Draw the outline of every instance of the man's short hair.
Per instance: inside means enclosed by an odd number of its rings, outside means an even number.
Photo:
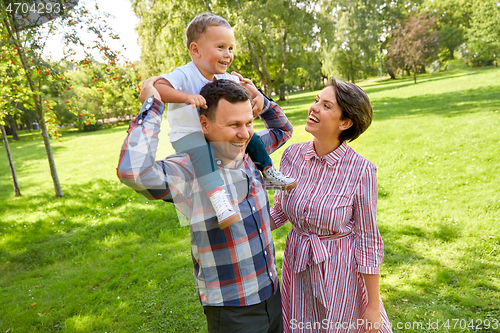
[[[373,110],[369,99],[367,95],[360,87],[353,83],[344,82],[333,78],[331,82],[328,86],[332,86],[335,91],[336,100],[342,112],[342,119],[351,119],[353,125],[346,130],[342,131],[339,137],[340,142],[347,141],[352,141],[359,137],[370,125],[372,123],[373,115]]]
[[[207,109],[199,108],[200,115],[205,115],[211,122],[215,121],[215,111],[221,98],[224,99],[231,103],[245,102],[250,99],[250,93],[245,87],[231,80],[223,79],[216,80],[205,85],[200,91],[200,95],[204,97],[206,101]]]
[[[209,13],[204,13],[195,17],[188,25],[186,31],[186,40],[185,40],[188,50],[191,43],[196,42],[209,26],[223,26],[227,27],[231,29],[230,24],[223,18],[217,15]]]

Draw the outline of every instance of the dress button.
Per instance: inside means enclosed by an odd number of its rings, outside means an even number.
[[[255,213],[256,209],[255,206],[254,208],[253,206],[252,209]]]
[[[151,108],[151,104],[147,104],[146,107],[147,111],[148,110]]]
[[[265,249],[264,254],[265,255],[267,255],[267,251]]]
[[[216,164],[217,162],[217,165],[221,165],[222,161],[221,160],[217,160]]]
[[[259,233],[262,233],[262,228],[259,228]]]
[[[138,122],[139,125],[142,124],[143,120],[142,122],[142,119],[139,119]]]
[[[147,102],[150,103],[154,102],[152,101],[154,100],[150,97],[151,98],[148,98]]]

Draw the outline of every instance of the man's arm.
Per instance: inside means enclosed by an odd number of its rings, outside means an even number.
[[[264,106],[262,112],[258,117],[264,122],[266,129],[257,132],[266,149],[269,154],[275,151],[288,141],[292,136],[293,130],[293,126],[287,118],[280,106],[273,101],[268,99],[267,97],[264,97]]]
[[[251,80],[243,78],[240,73],[233,72],[230,74],[237,76],[240,80],[240,84],[249,90],[252,95],[252,103],[254,115],[256,107],[259,111],[258,116],[264,123],[267,129],[257,132],[260,137],[269,154],[275,151],[291,138],[293,130],[293,126],[288,120],[280,106],[259,91],[251,81]],[[262,106],[260,106],[259,98],[256,98],[257,95],[262,98]],[[259,112],[261,108],[263,112]]]
[[[137,192],[152,200],[157,199],[172,200],[173,195],[171,191],[178,195],[185,195],[189,187],[184,184],[192,178],[186,169],[177,164],[167,160],[161,161],[155,161],[161,122],[164,109],[164,105],[157,99],[158,93],[153,86],[154,80],[149,79],[144,82],[141,94],[149,94],[150,97],[146,98],[138,116],[131,122],[128,131],[128,135],[123,144],[117,169],[117,175],[121,182],[132,188]]]

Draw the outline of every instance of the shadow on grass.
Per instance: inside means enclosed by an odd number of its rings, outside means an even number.
[[[2,240],[0,244],[0,294],[5,295],[0,301],[0,329],[24,332],[48,332],[64,330],[100,331],[113,328],[117,331],[126,332],[141,330],[168,332],[201,332],[205,324],[195,287],[192,272],[189,229],[179,225],[177,214],[172,204],[163,202],[150,202],[130,189],[114,181],[98,180],[77,186],[66,187],[64,198],[56,198],[50,193],[41,193],[8,200],[4,195],[0,199],[0,229]],[[21,222],[20,218],[28,216],[33,219]],[[34,298],[27,297],[29,289]],[[37,305],[30,306],[35,301]]]
[[[368,94],[376,93],[394,89],[416,86],[413,80],[413,77],[406,77],[402,78],[387,80],[382,84],[370,85],[362,88]],[[443,80],[469,76],[475,75],[483,73],[483,71],[474,71],[472,70],[468,72],[453,73],[445,72],[434,74],[426,74],[417,76],[417,85],[429,82],[435,82]]]
[[[400,98],[390,97],[372,101],[374,112],[374,120],[385,120],[398,117],[419,116],[433,114],[447,117],[460,115],[463,112],[467,112],[484,111],[491,108],[495,100],[500,109],[500,101],[498,101],[498,90],[494,87],[490,87],[486,89],[470,89],[466,91],[449,93],[444,93],[437,95],[426,95],[425,98],[420,97]],[[305,123],[309,109],[305,108],[304,109],[286,113],[289,120],[296,126]]]
[[[29,140],[25,141],[21,140],[19,141],[9,142],[10,151],[14,159],[16,159],[16,155],[20,154],[19,158],[23,161],[29,161],[41,159],[47,159],[45,149],[45,147],[41,136],[39,140]],[[55,146],[52,144],[51,146],[53,154],[56,155],[60,151],[64,151],[67,147]],[[0,145],[0,156],[6,155],[5,148],[3,145]],[[4,169],[9,170],[9,177],[10,175],[10,170],[6,164]],[[21,166],[15,165],[17,169]],[[18,149],[23,149],[19,151]]]
[[[485,320],[485,316],[496,318],[500,315],[500,299],[490,295],[498,295],[499,288],[492,283],[491,278],[495,276],[500,269],[500,264],[495,260],[484,260],[483,247],[470,245],[463,237],[459,228],[451,227],[445,223],[436,220],[437,231],[408,225],[385,227],[379,227],[385,244],[385,252],[382,276],[387,276],[404,278],[402,290],[397,286],[387,285],[382,294],[391,322],[411,322],[422,318],[412,318],[413,309],[418,308],[424,309],[429,315],[424,321],[439,319],[442,323],[451,318],[462,318],[472,316],[466,320],[477,319]],[[438,251],[443,245],[452,247],[460,244],[467,244],[465,248],[461,248],[463,254],[455,258],[447,256],[442,258],[438,256],[428,257],[421,255],[418,247],[421,243],[434,248]],[[411,333],[419,330],[410,330]]]

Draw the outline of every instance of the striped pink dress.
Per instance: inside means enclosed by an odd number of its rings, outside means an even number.
[[[328,155],[319,158],[315,151],[313,141],[293,145],[287,148],[283,155],[280,166],[281,172],[298,180],[298,186],[290,191],[276,191],[271,214],[278,228],[290,220],[293,227],[288,235],[285,248],[282,272],[282,292],[284,332],[363,332],[363,327],[359,324],[367,305],[368,297],[361,273],[378,275],[383,258],[383,243],[376,222],[377,192],[376,167],[370,162],[357,153],[345,143]],[[380,300],[382,326],[379,332],[392,332],[382,301]]]

